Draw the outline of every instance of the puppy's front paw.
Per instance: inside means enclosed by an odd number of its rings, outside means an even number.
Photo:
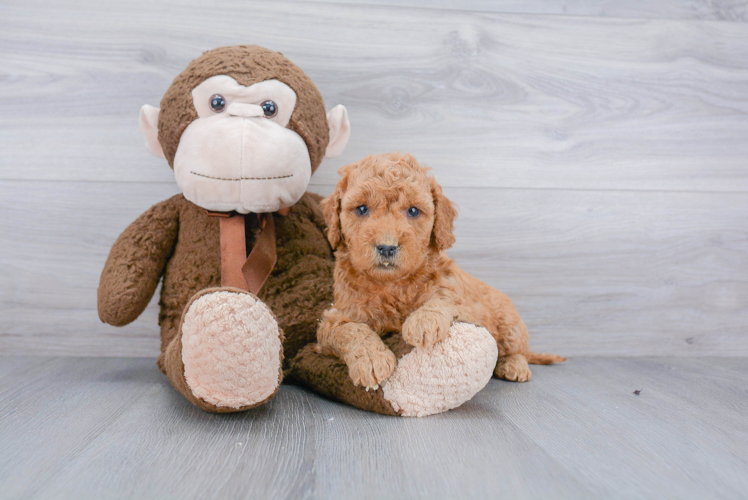
[[[361,385],[368,389],[375,389],[392,374],[397,364],[397,359],[394,353],[385,346],[363,348],[351,353],[345,360],[349,370],[349,375],[355,385]]]
[[[420,309],[413,312],[405,321],[402,328],[402,337],[408,343],[416,347],[430,347],[444,339],[447,335],[453,319],[450,316],[433,311],[423,310]]]

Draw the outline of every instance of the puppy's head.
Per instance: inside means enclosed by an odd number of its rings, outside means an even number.
[[[345,251],[353,267],[363,273],[380,280],[399,279],[419,269],[426,261],[429,255],[447,249],[454,243],[453,226],[456,210],[452,202],[447,199],[433,177],[426,174],[428,169],[420,166],[410,154],[389,153],[381,155],[373,155],[344,167],[339,171],[341,178],[334,192],[322,202],[328,230],[328,238],[333,248]]]

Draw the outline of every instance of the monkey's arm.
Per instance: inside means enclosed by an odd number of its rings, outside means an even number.
[[[156,204],[134,221],[119,237],[113,245],[101,276],[98,291],[98,312],[101,321],[117,326],[123,326],[135,320],[143,311],[153,295],[167,263],[173,252],[178,232],[179,212],[175,197]]]
[[[320,203],[324,197],[312,192],[306,192],[302,200],[310,209],[309,217],[327,242],[326,233],[327,228],[326,224]]]
[[[348,367],[350,377],[355,385],[362,385],[368,388],[375,388],[392,374],[397,364],[397,359],[394,353],[386,346],[377,333],[364,323],[351,322],[344,314],[334,308],[326,311],[318,329],[318,352],[329,355],[335,355],[344,361]]]

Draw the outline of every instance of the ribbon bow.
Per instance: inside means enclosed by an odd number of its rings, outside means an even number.
[[[208,211],[209,215],[219,217],[221,260],[221,287],[233,287],[248,291],[256,295],[260,290],[267,280],[277,261],[276,236],[274,219],[272,213],[261,213],[257,214],[261,229],[256,239],[254,247],[248,256],[246,250],[245,219],[244,214]],[[287,208],[278,212],[285,216],[290,212]]]

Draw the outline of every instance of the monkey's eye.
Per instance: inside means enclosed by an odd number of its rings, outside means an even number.
[[[419,216],[420,215],[420,211],[418,208],[414,207],[410,207],[407,212],[408,216],[415,218]]]
[[[224,97],[218,94],[216,94],[211,97],[210,102],[210,106],[213,111],[217,113],[224,111],[226,104]]]
[[[263,110],[265,118],[271,118],[277,115],[278,108],[275,102],[271,100],[267,100],[262,103],[261,106]]]
[[[369,209],[368,208],[366,205],[362,205],[357,207],[356,207],[355,211],[357,215],[362,216],[367,214]]]

